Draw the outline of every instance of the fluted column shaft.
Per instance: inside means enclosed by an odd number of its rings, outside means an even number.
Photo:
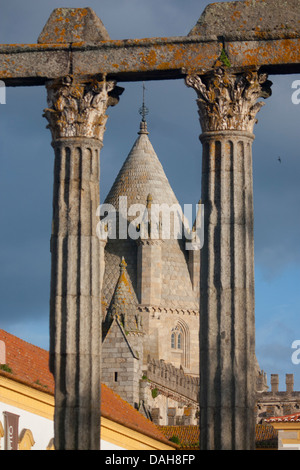
[[[100,424],[100,362],[101,328],[100,275],[100,248],[96,233],[96,211],[99,204],[99,143],[80,139],[66,139],[54,142],[55,158],[53,216],[53,225],[51,241],[52,262],[50,316],[50,365],[55,377],[55,445],[57,449],[99,448]]]
[[[100,169],[100,152],[107,117],[105,112],[109,104],[115,104],[109,93],[115,85],[107,82],[77,83],[70,76],[63,81],[48,83],[48,108],[44,111],[53,137],[52,144],[55,152],[51,249],[50,339],[50,368],[55,380],[55,407],[54,430],[55,446],[56,450],[100,449],[100,401],[101,379],[101,289],[100,244],[96,230],[98,221],[96,215],[100,200],[99,191]]]
[[[254,286],[253,209],[252,144],[254,137],[252,132],[256,114],[263,104],[256,102],[259,97],[267,97],[270,93],[266,76],[261,76],[256,73],[236,75],[219,67],[203,79],[196,75],[186,77],[186,83],[197,91],[200,120],[203,132],[200,138],[203,145],[202,170],[202,191],[201,202],[204,206],[204,243],[201,252],[200,285],[200,449],[223,450],[254,449],[255,439],[255,333]]]
[[[200,335],[200,382],[201,438],[202,448],[231,449],[252,449],[254,444],[254,435],[255,378],[254,374],[255,342],[254,297],[253,211],[252,178],[252,155],[251,148],[253,136],[241,132],[226,131],[203,134],[201,138],[203,145],[202,202],[204,206],[204,237],[205,243],[201,252],[200,310],[201,314]]]

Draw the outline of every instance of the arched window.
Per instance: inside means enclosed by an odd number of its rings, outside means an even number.
[[[183,347],[183,331],[180,325],[177,325],[176,327],[172,329],[171,338],[171,348],[174,349],[182,349]]]
[[[176,355],[181,354],[181,358],[180,361],[183,366],[189,368],[190,366],[190,346],[189,329],[187,324],[181,319],[179,319],[176,324],[176,326],[172,328],[171,333],[171,349]]]

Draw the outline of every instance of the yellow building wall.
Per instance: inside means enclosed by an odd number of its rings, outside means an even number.
[[[275,422],[271,424],[274,428],[278,430],[278,450],[300,450],[300,423],[294,422],[281,422],[277,423]]]
[[[0,401],[4,403],[32,413],[39,416],[49,419],[53,421],[54,417],[54,395],[38,390],[0,375]],[[101,421],[101,439],[105,441],[127,450],[174,450],[174,448],[134,430],[113,421],[102,416]],[[29,449],[32,444],[31,436],[28,431],[20,442],[20,447]]]

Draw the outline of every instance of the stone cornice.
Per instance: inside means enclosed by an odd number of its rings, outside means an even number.
[[[199,314],[199,310],[193,309],[185,309],[168,307],[154,306],[139,305],[137,309],[141,312],[144,312],[151,313],[153,318],[161,314],[174,314],[191,315],[198,316]]]

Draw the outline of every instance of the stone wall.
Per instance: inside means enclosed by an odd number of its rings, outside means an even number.
[[[185,399],[198,404],[199,388],[199,378],[184,374],[183,369],[174,367],[173,365],[162,360],[156,360],[148,357],[147,378],[153,382],[182,396],[183,401]]]
[[[180,369],[181,365],[187,375],[199,376],[199,311],[195,310],[153,307],[145,307],[139,306],[139,310],[143,316],[143,323],[144,331],[147,333],[144,339],[144,365],[146,365],[148,355],[152,358],[158,360],[162,358],[168,363],[172,363],[176,367]],[[172,331],[179,327],[182,331],[182,340],[181,349],[171,347],[171,339]]]
[[[266,381],[264,384],[263,391],[258,391],[257,396],[257,418],[256,420],[257,424],[263,424],[265,419],[276,416],[282,416],[295,413],[300,411],[300,391],[294,391],[294,378],[293,374],[286,374],[286,391],[279,391],[279,378],[278,374],[271,374],[271,390],[266,390]]]
[[[116,392],[126,401],[136,408],[139,406],[139,382],[142,375],[142,342],[138,335],[134,336],[130,334],[127,335],[117,319],[115,318],[102,344],[102,382]]]
[[[150,417],[156,424],[165,425],[181,425],[198,424],[199,407],[198,403],[199,385],[199,378],[185,374],[182,368],[177,368],[163,360],[157,360],[148,356],[147,367],[140,385],[140,397],[149,413]]]

